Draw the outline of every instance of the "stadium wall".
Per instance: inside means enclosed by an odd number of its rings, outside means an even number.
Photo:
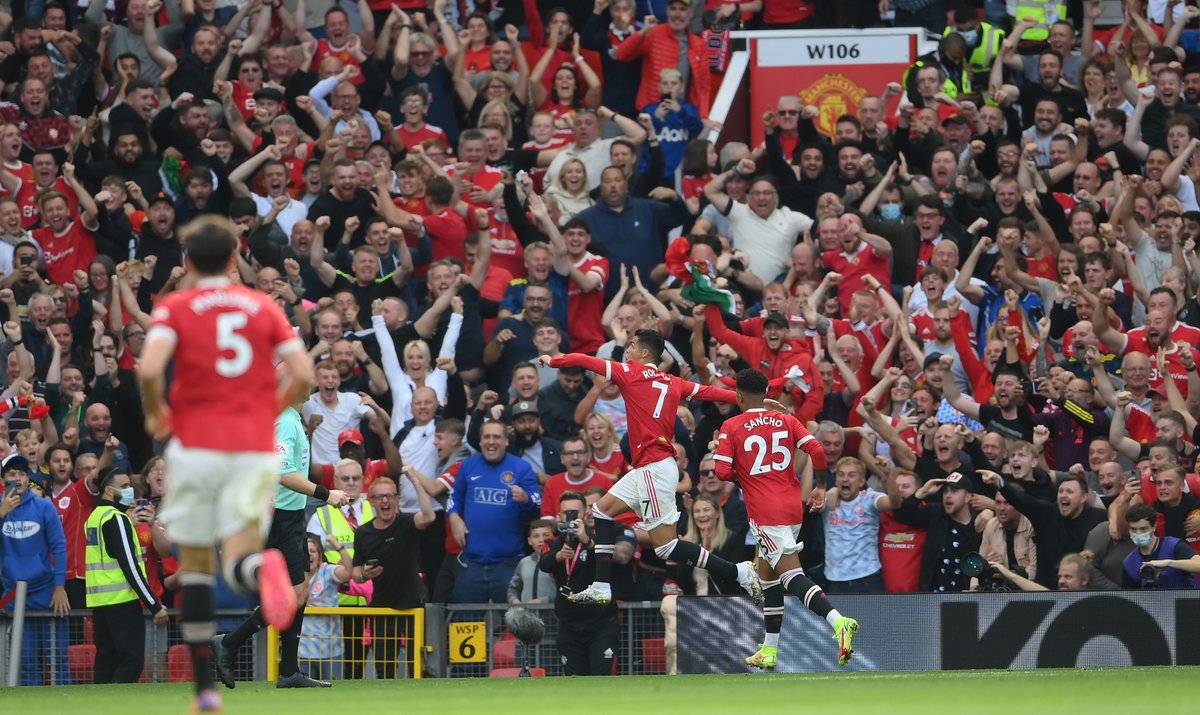
[[[887,671],[1056,668],[1200,664],[1200,601],[1193,591],[1126,591],[1108,592],[989,593],[962,595],[907,594],[830,596],[838,610],[860,622],[850,670]],[[747,599],[736,597],[681,597],[678,602],[678,673],[746,673],[744,658],[756,651],[763,633],[762,612]],[[841,670],[829,625],[788,595],[777,672],[817,672]]]

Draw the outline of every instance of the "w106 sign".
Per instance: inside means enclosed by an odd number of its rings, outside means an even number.
[[[917,30],[897,28],[843,33],[829,33],[821,31],[789,31],[770,33],[753,33],[752,42],[754,60],[751,65],[751,116],[757,117],[768,107],[774,108],[780,96],[799,96],[805,105],[818,107],[819,115],[816,122],[819,129],[832,137],[838,116],[855,113],[863,96],[881,94],[889,82],[899,81],[904,71],[917,57]],[[755,142],[762,140],[762,129],[760,122],[752,121]]]

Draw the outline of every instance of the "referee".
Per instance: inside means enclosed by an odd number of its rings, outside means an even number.
[[[133,504],[134,494],[130,476],[125,470],[111,468],[102,475],[98,485],[99,497],[91,514],[85,524],[86,604],[93,612],[96,652],[94,668],[94,683],[137,683],[143,670],[145,646],[145,624],[139,602],[144,602],[157,625],[167,624],[168,611],[151,591],[141,556],[141,550],[131,519],[124,513]],[[4,470],[19,468],[25,459],[19,456],[6,459]]]
[[[274,501],[274,513],[265,547],[279,550],[284,557],[297,595],[297,611],[292,623],[281,635],[278,688],[304,688],[331,687],[331,683],[310,678],[299,670],[298,649],[307,598],[310,562],[308,554],[305,515],[306,496],[312,496],[335,507],[348,503],[348,496],[340,490],[332,490],[309,481],[310,454],[309,443],[298,408],[307,399],[307,395],[299,395],[295,403],[280,414],[276,422],[276,452],[280,460],[280,481]],[[233,632],[213,639],[217,676],[229,688],[235,688],[234,672],[237,652],[244,643],[266,626],[260,609],[255,609],[254,613]]]

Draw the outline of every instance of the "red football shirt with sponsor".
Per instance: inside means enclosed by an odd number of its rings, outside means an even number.
[[[36,229],[30,233],[43,249],[43,258],[46,268],[46,274],[50,281],[60,285],[74,280],[73,273],[76,269],[87,272],[90,264],[98,256],[92,231],[82,225],[82,221],[76,217],[62,233],[57,233],[50,227]]]
[[[526,274],[526,268],[524,264],[524,247],[510,223],[499,221],[493,214],[488,229],[491,249],[490,266],[505,270],[514,277],[524,278]],[[472,217],[471,224],[475,223]]]
[[[436,261],[449,257],[455,258],[465,264],[466,260],[464,243],[468,233],[468,228],[464,218],[452,210],[448,208],[434,214],[424,215],[424,223],[426,230],[430,237],[432,246],[432,260]]]
[[[831,271],[840,273],[843,277],[838,286],[838,297],[842,315],[849,315],[852,296],[856,291],[864,289],[862,278],[868,274],[872,275],[883,285],[890,285],[890,257],[878,255],[868,243],[862,240],[858,249],[852,255],[842,251],[827,251],[822,254],[822,263]]]
[[[572,348],[579,352],[594,353],[606,340],[601,319],[604,308],[604,287],[609,273],[609,264],[607,259],[587,252],[575,265],[583,274],[591,273],[600,277],[600,289],[584,293],[572,278],[568,284],[568,331]]]
[[[28,180],[22,179],[15,198],[20,208],[23,228],[30,229],[37,225],[40,219],[40,214],[37,204],[37,197],[42,191],[53,190],[62,194],[67,201],[69,214],[78,216],[79,212],[78,199],[74,191],[62,177],[57,177],[53,185],[44,189],[38,186],[35,179],[31,176]]]
[[[294,350],[304,349],[284,314],[269,296],[219,278],[202,279],[195,288],[172,293],[163,298],[154,311],[149,340],[162,333],[174,341],[174,377],[170,389],[174,436],[186,447],[226,451],[274,453],[275,449],[275,420],[277,416],[275,356]]]
[[[880,559],[885,590],[890,593],[910,593],[919,591],[920,569],[926,537],[926,529],[913,527],[898,521],[892,512],[884,512],[879,515]]]
[[[350,81],[356,85],[362,85],[365,81],[365,77],[361,70],[361,66],[351,50],[348,43],[340,48],[336,48],[326,39],[318,39],[313,58],[310,66],[319,67],[321,62],[328,57],[335,57],[342,61],[343,66],[352,65],[359,68],[359,73]]]
[[[825,469],[826,463],[823,449],[796,417],[756,408],[727,419],[723,424],[717,437],[717,447],[714,455],[717,477],[727,481],[736,480],[741,486],[749,518],[760,526],[790,526],[802,524],[805,512],[803,486],[798,476],[794,456],[795,449],[802,449],[809,455],[815,469]]]
[[[690,382],[662,372],[657,368],[632,361],[621,363],[576,353],[553,357],[550,363],[553,368],[579,367],[601,375],[618,386],[626,405],[628,434],[633,467],[642,467],[659,460],[674,458],[673,438],[677,410],[680,400],[691,399],[736,404],[736,397],[733,391]]]

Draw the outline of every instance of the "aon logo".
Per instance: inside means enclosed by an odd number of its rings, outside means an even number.
[[[690,141],[690,132],[685,129],[671,129],[669,128],[662,131],[659,136],[661,142],[686,142]]]

